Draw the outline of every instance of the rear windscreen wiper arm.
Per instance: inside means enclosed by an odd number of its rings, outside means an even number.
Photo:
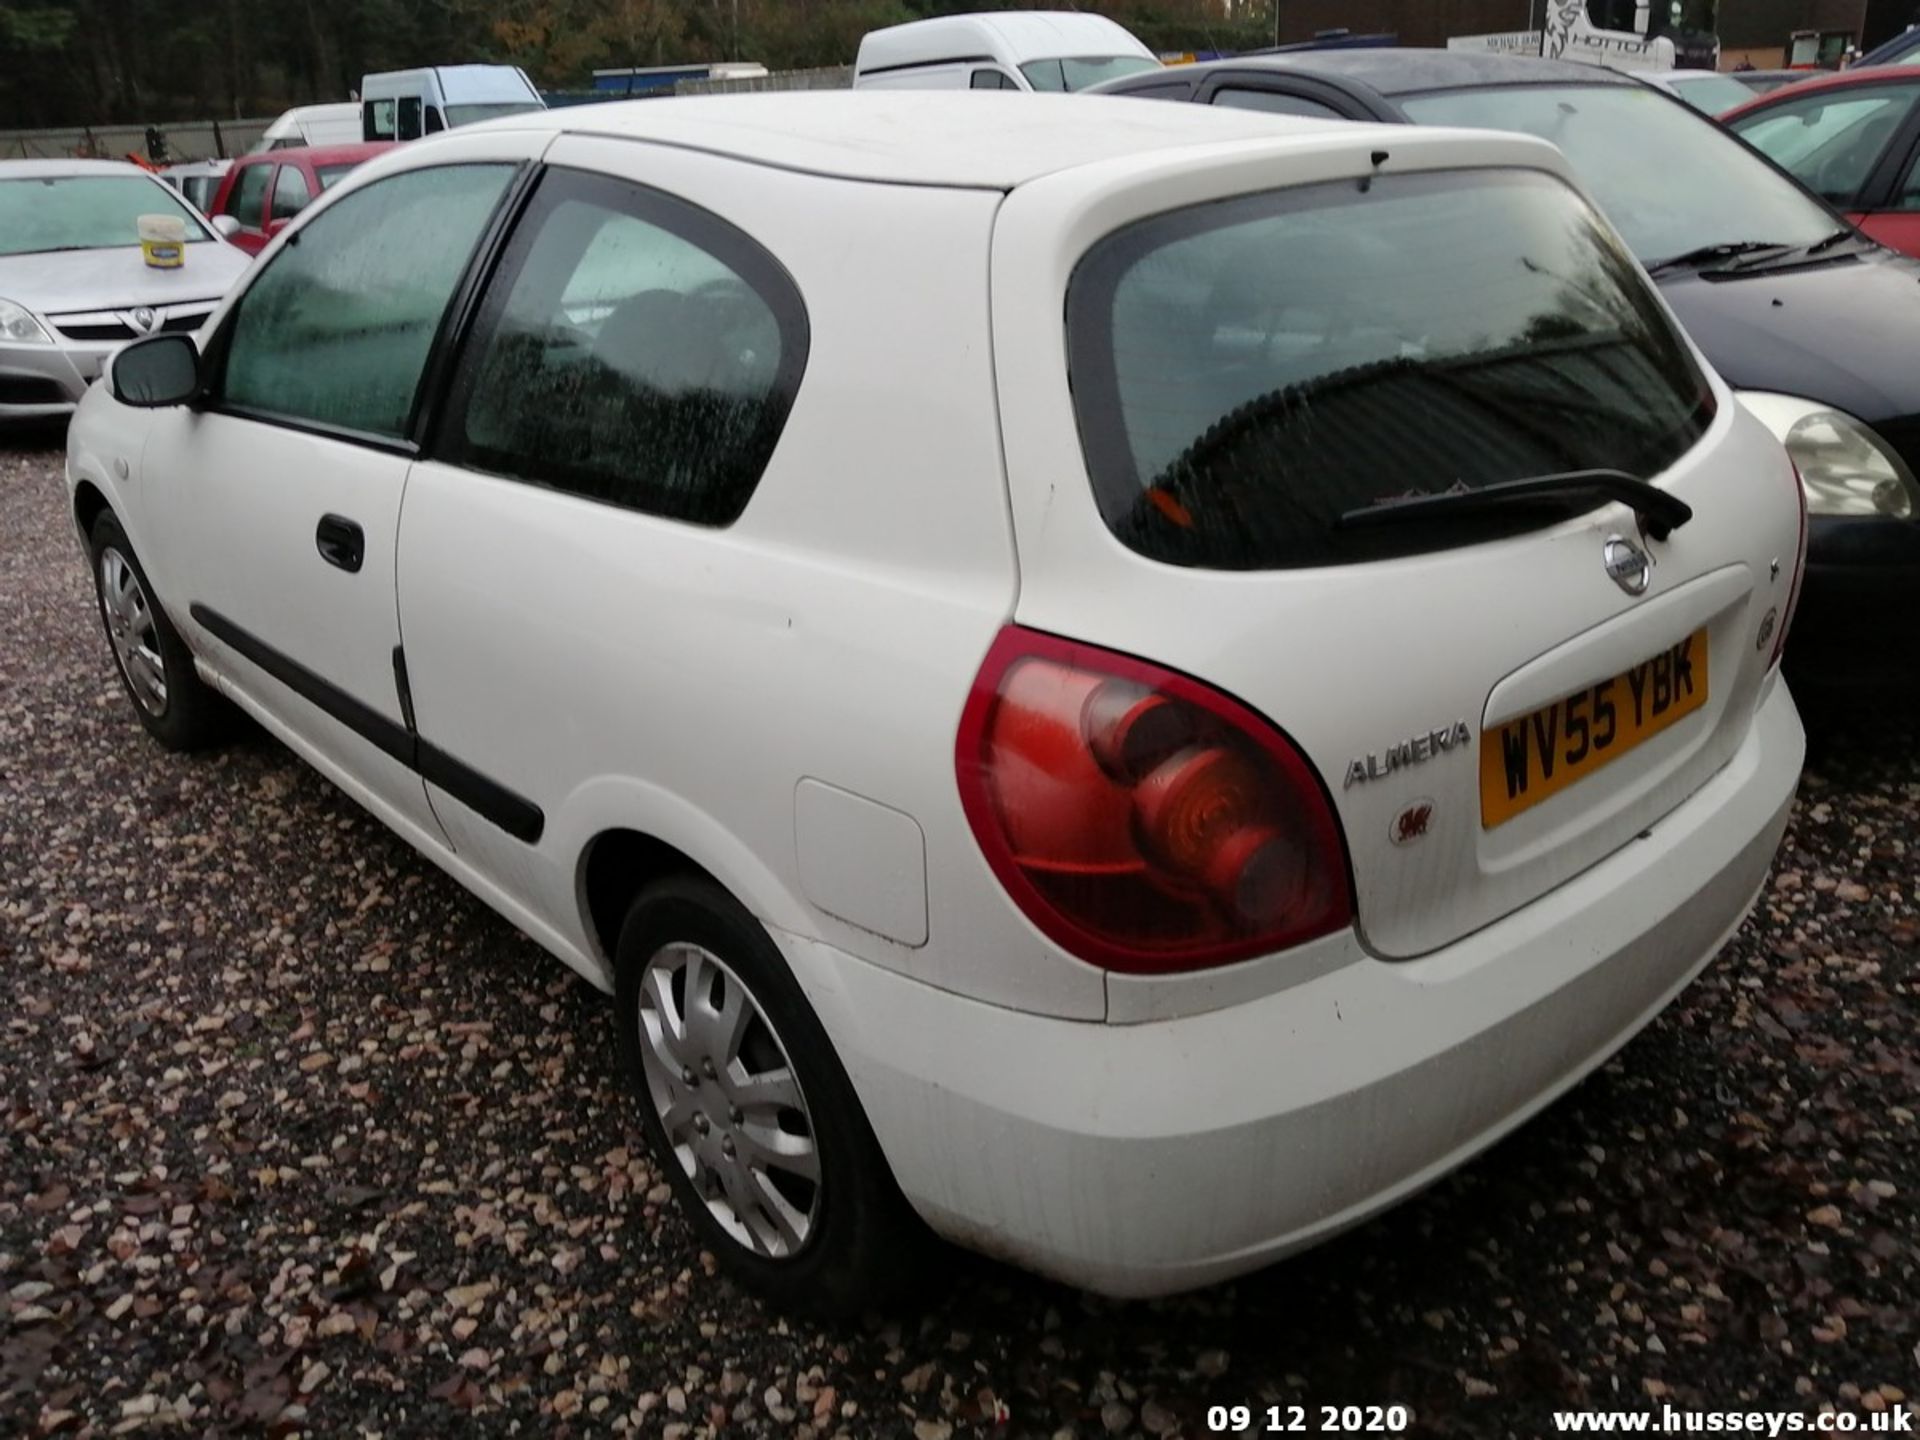
[[[1549,499],[1590,497],[1617,500],[1632,507],[1649,537],[1661,541],[1693,517],[1692,508],[1678,497],[1646,481],[1619,470],[1593,469],[1531,477],[1487,485],[1476,489],[1390,499],[1342,513],[1334,528],[1345,530],[1418,523],[1426,519],[1441,522]]]

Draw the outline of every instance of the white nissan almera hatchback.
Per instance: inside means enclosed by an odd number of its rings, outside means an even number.
[[[844,1308],[894,1281],[920,1228],[1112,1295],[1169,1293],[1258,1267],[1398,1201],[1513,1128],[1618,1049],[1706,964],[1747,912],[1783,830],[1804,745],[1778,664],[1801,568],[1800,486],[1781,448],[1710,373],[1552,147],[1514,135],[1353,126],[1079,98],[860,94],[717,98],[536,112],[407,147],[368,165],[291,225],[203,331],[128,346],[72,425],[69,481],[112,649],[141,723],[169,747],[207,742],[236,705],[563,961],[612,992],[646,1132],[705,1244],[782,1302]]]

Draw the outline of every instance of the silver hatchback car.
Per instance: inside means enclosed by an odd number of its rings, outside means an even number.
[[[251,257],[225,241],[172,188],[130,163],[87,160],[0,161],[0,422],[69,414],[117,346],[150,333],[195,331],[249,265]],[[183,263],[173,269],[146,265],[137,228],[144,215],[178,217],[187,229]]]

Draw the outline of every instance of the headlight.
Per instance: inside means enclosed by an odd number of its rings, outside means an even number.
[[[1863,421],[1805,398],[1773,393],[1738,391],[1739,400],[1781,440],[1800,472],[1810,514],[1833,516],[1874,516],[1905,519],[1920,511],[1920,485],[1897,453]]]
[[[35,344],[52,344],[52,338],[29,311],[14,303],[6,300],[0,300],[0,341]]]

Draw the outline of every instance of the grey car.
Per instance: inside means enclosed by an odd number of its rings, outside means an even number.
[[[171,188],[130,163],[78,160],[0,161],[0,423],[69,414],[117,346],[150,333],[196,330],[250,263],[251,257],[225,241]],[[165,270],[146,265],[137,226],[144,215],[174,216],[184,223],[188,240],[181,266]]]

